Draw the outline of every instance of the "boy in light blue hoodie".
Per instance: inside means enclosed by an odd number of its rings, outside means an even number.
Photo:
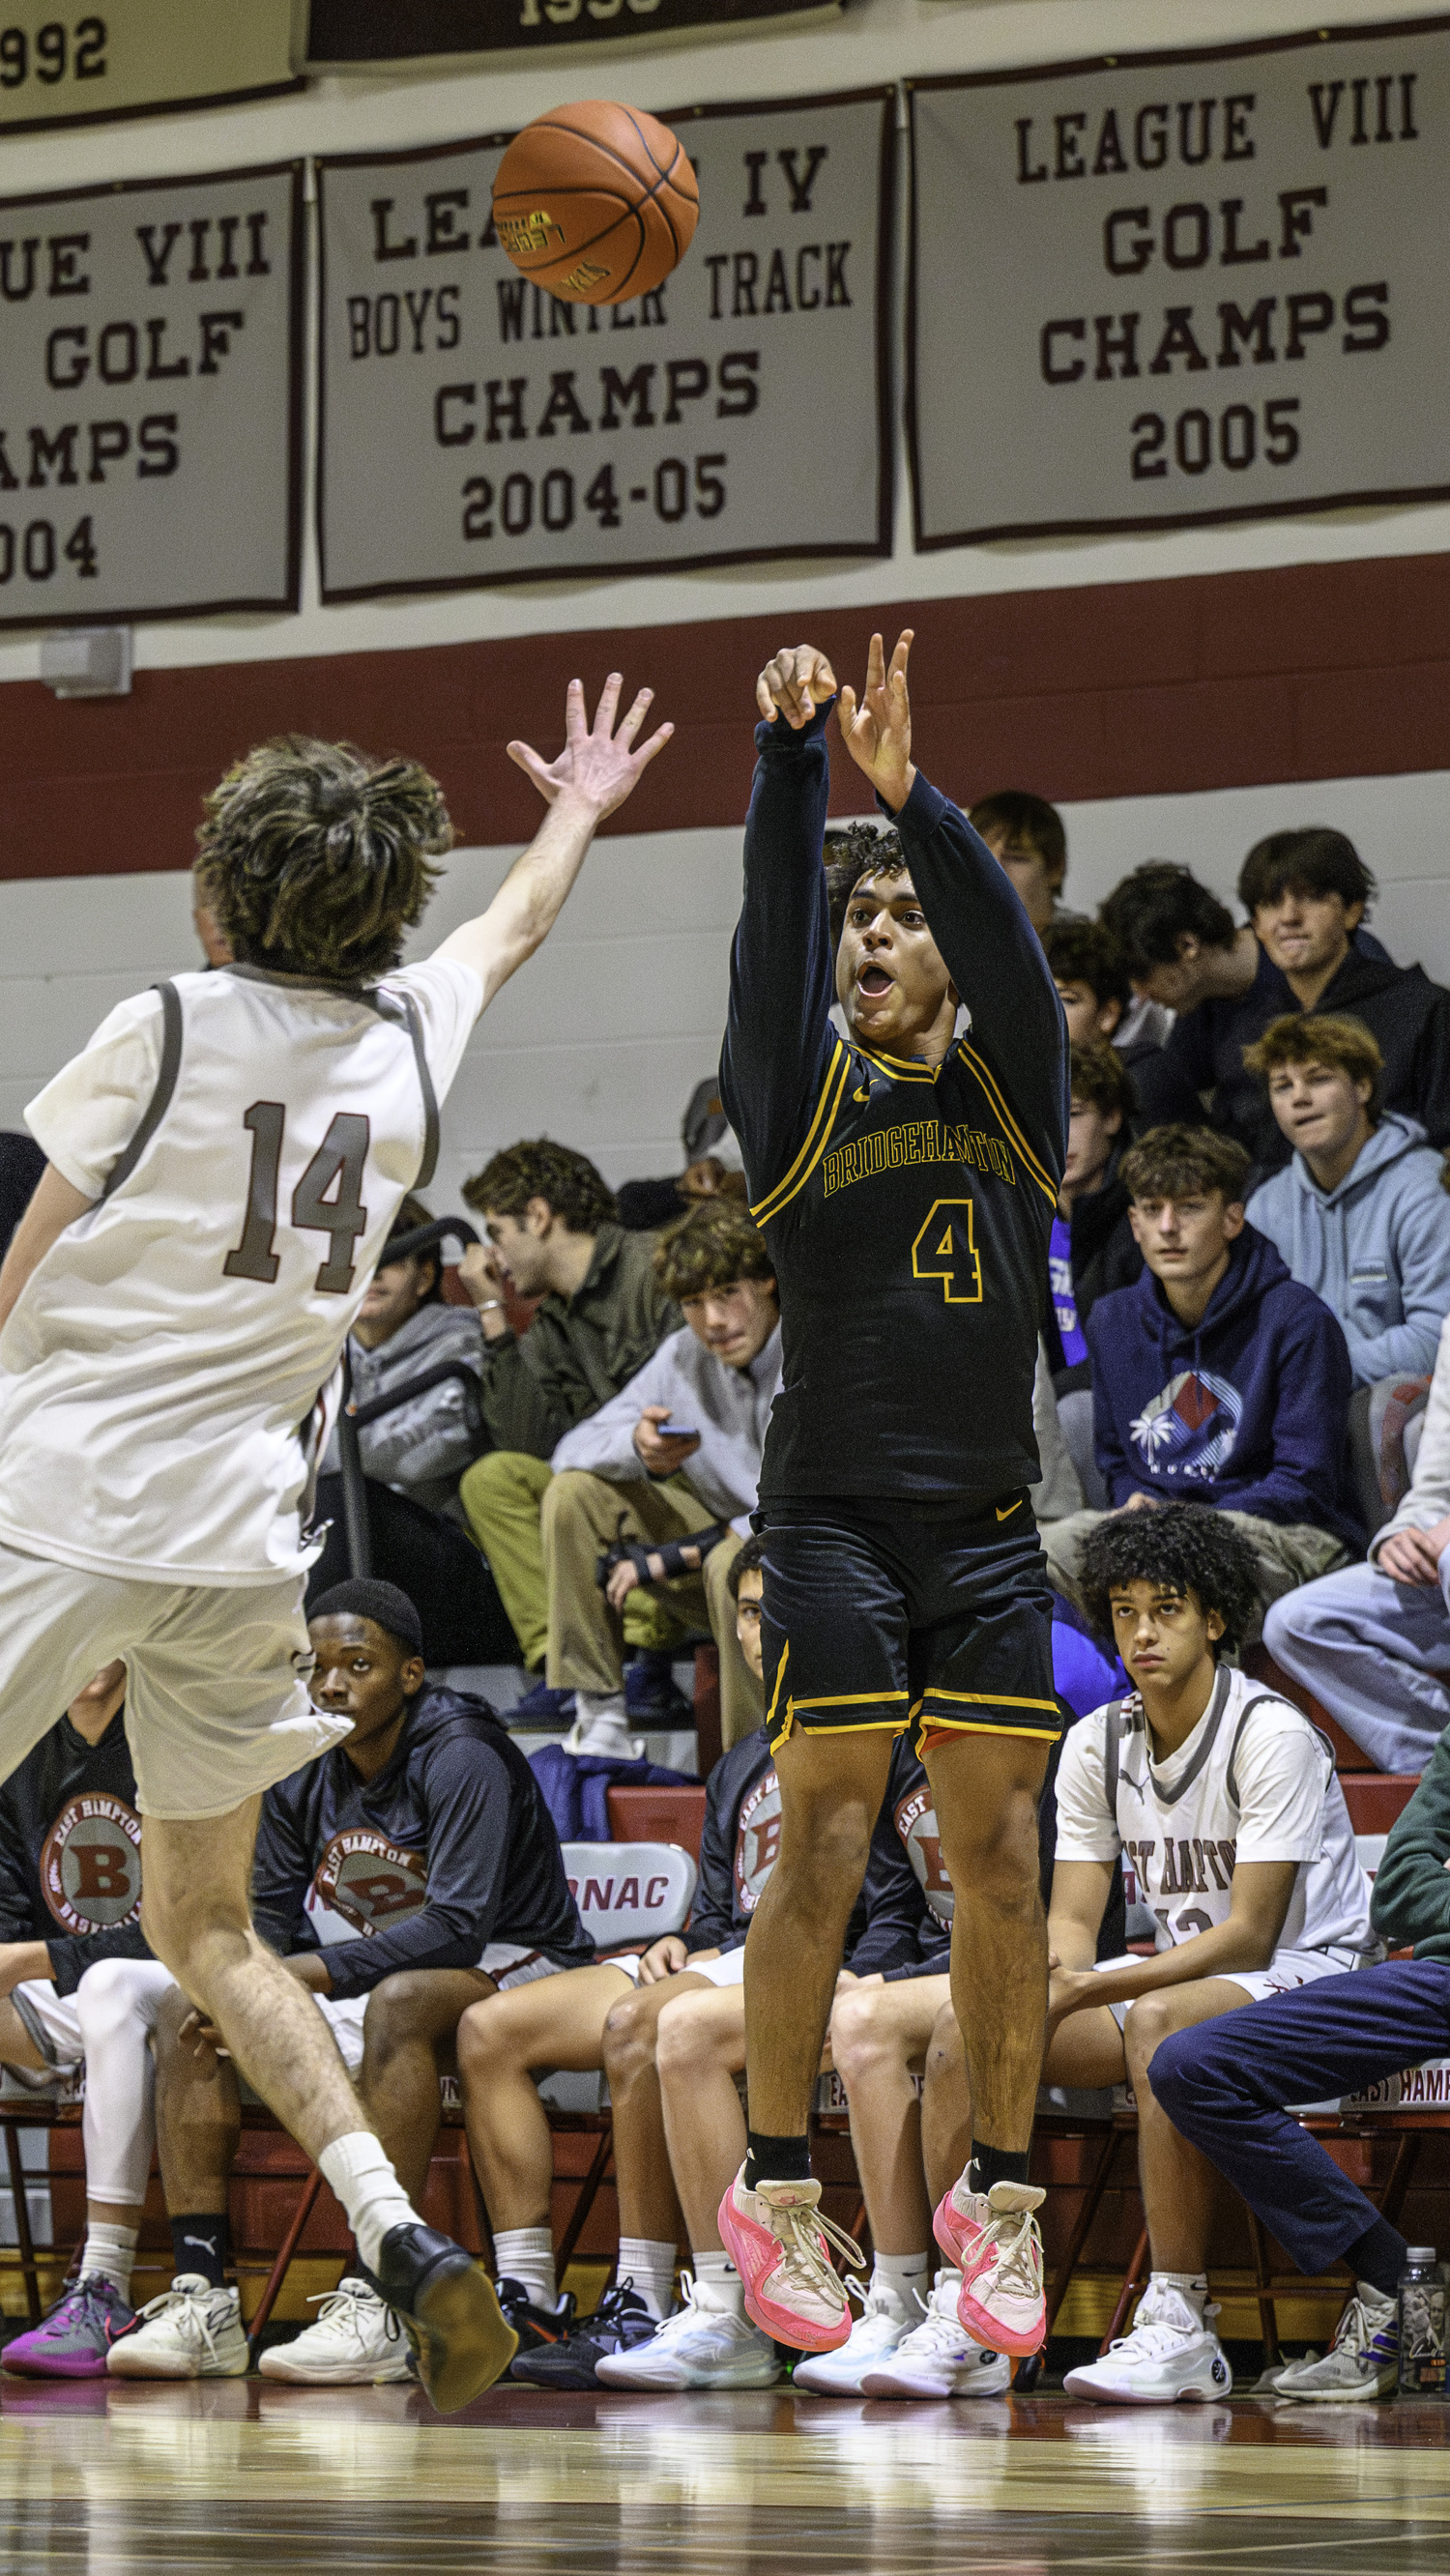
[[[1372,1033],[1352,1019],[1294,1013],[1274,1020],[1257,1043],[1244,1050],[1245,1067],[1264,1082],[1277,1125],[1295,1151],[1292,1163],[1258,1188],[1248,1200],[1247,1222],[1275,1245],[1295,1281],[1313,1290],[1336,1314],[1347,1340],[1356,1387],[1388,1378],[1425,1375],[1433,1369],[1442,1321],[1450,1310],[1450,1200],[1442,1184],[1442,1164],[1414,1119],[1378,1108],[1383,1059]]]

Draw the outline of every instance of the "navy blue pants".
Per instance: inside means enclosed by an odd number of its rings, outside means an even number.
[[[1149,2070],[1153,2094],[1176,2127],[1226,2175],[1301,2270],[1313,2275],[1340,2258],[1377,2220],[1376,2208],[1282,2105],[1335,2099],[1431,2058],[1450,2056],[1450,1964],[1424,1961],[1395,1963],[1329,1977],[1169,2036],[1156,2050]]]

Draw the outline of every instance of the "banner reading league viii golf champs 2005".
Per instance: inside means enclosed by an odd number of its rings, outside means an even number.
[[[661,289],[613,308],[562,303],[522,278],[497,245],[490,218],[492,182],[506,136],[432,151],[320,162],[322,371],[318,513],[325,598],[788,555],[887,553],[891,535],[891,451],[885,335],[893,98],[881,90],[796,103],[689,111],[670,117],[697,169],[702,214],[691,250]]]
[[[915,88],[910,391],[917,544],[927,548],[996,537],[1187,523],[1450,492],[1450,408],[1444,393],[1450,334],[1450,20],[1441,18],[1201,53],[1129,57]]]
[[[0,201],[0,296],[4,318],[0,394],[0,626],[90,622],[241,608],[297,606],[301,495],[302,164],[288,163],[191,180],[133,184]]]

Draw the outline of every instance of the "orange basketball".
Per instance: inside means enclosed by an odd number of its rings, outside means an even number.
[[[691,243],[700,204],[694,170],[672,131],[649,114],[604,100],[563,106],[534,120],[512,140],[499,166],[493,189],[493,218],[499,242],[516,268],[556,297],[571,302],[610,306],[656,288],[670,275]]]

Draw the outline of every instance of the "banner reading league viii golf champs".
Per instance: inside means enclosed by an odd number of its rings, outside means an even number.
[[[0,201],[0,283],[4,352],[0,376],[0,626],[99,622],[189,612],[296,606],[300,539],[302,165],[292,162],[215,177],[120,186]]]
[[[697,169],[702,213],[692,248],[661,289],[612,309],[561,303],[524,280],[497,246],[490,219],[491,185],[507,137],[426,152],[321,162],[322,392],[318,509],[325,598],[787,555],[874,555],[890,550],[891,487],[885,332],[892,96],[879,91],[813,101],[685,112],[671,119]]]
[[[911,438],[918,545],[1295,512],[1326,505],[1434,496],[1450,488],[1450,21],[1443,19],[1196,54],[1145,56],[915,88]]]

